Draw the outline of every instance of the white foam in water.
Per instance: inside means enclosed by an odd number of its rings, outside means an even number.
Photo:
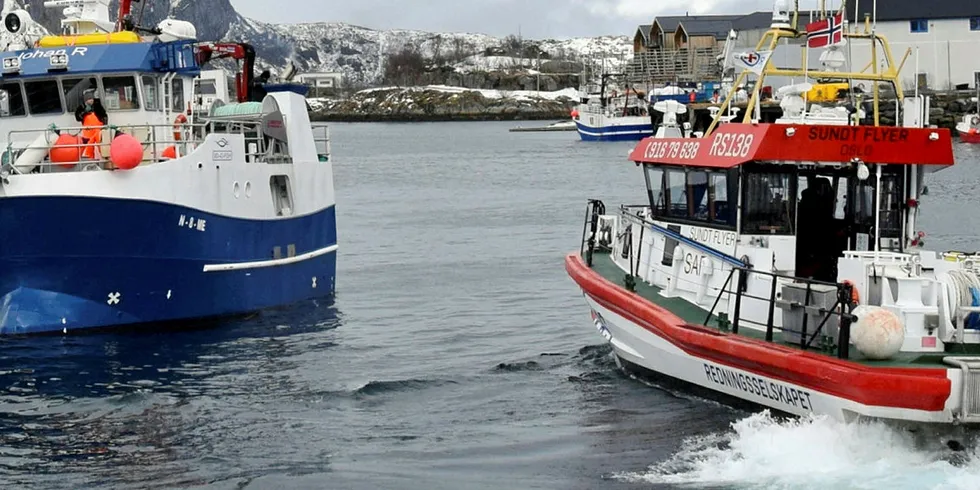
[[[684,441],[682,449],[666,461],[652,466],[647,472],[616,475],[626,481],[670,484],[686,487],[718,486],[759,489],[880,489],[980,489],[980,456],[974,448],[964,455],[962,464],[954,465],[948,461],[951,451],[937,448],[933,451],[916,449],[910,433],[878,423],[843,424],[824,417],[785,420],[772,418],[767,411],[734,422],[731,432],[693,438]]]

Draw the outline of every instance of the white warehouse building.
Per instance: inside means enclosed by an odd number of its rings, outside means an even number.
[[[912,50],[901,72],[902,88],[912,88],[918,78],[919,87],[941,90],[953,89],[967,85],[972,89],[976,87],[980,73],[980,0],[888,0],[878,3],[876,31],[888,40],[896,64],[900,64],[907,51]],[[850,28],[863,29],[864,19],[872,15],[873,0],[857,1],[847,5]],[[870,48],[856,41],[853,47],[853,68],[859,70],[870,62]],[[858,15],[854,15],[855,9],[859,9]]]

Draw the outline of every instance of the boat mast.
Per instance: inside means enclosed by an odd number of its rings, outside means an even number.
[[[131,6],[132,0],[120,0],[119,12],[116,25],[116,31],[123,31],[123,20],[130,14],[131,10]]]

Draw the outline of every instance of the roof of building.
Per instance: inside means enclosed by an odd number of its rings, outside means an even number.
[[[663,32],[673,32],[677,30],[678,26],[683,25],[686,32],[690,35],[714,35],[720,39],[726,38],[730,30],[766,29],[771,25],[772,17],[772,12],[761,11],[747,14],[664,16],[655,17],[654,23],[660,26]]]
[[[890,0],[877,7],[877,21],[898,21],[916,19],[942,19],[980,17],[980,3],[976,0],[946,0],[929,2],[920,0]],[[847,4],[847,15],[851,23],[855,21],[855,8],[859,8],[858,20],[863,20],[865,15],[872,16],[874,8],[873,2],[861,2],[859,6]]]
[[[729,20],[699,20],[684,20],[680,22],[680,27],[684,29],[688,36],[713,36],[717,39],[726,39],[733,26],[733,22]]]
[[[643,37],[645,42],[649,41],[652,25],[640,25],[638,28],[638,33],[642,34]]]

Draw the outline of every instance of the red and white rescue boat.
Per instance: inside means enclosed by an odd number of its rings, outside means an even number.
[[[846,99],[840,103],[846,119],[832,123],[825,117],[807,120],[807,112],[829,114],[804,104],[775,123],[760,123],[751,116],[759,93],[748,102],[743,123],[713,124],[702,138],[646,138],[636,146],[629,158],[643,169],[649,204],[608,210],[600,200],[589,200],[581,250],[566,257],[564,266],[588,302],[594,324],[624,367],[646,371],[793,415],[824,414],[843,421],[867,418],[930,424],[980,424],[980,255],[924,251],[917,215],[927,175],[954,165],[951,131],[928,127],[928,101],[923,97],[904,97],[886,40],[868,30],[845,34],[854,50],[876,41],[890,64],[881,74],[846,73],[842,76],[874,83],[874,103],[862,117]],[[878,126],[878,82],[891,82],[903,109],[899,127]],[[795,12],[776,11],[772,28],[757,48],[775,49],[781,38],[803,36],[795,27]],[[756,75],[760,87],[766,75],[808,76],[803,70],[776,68],[767,63]],[[829,78],[831,73],[809,71],[812,78]],[[745,69],[736,86],[754,71]]]

